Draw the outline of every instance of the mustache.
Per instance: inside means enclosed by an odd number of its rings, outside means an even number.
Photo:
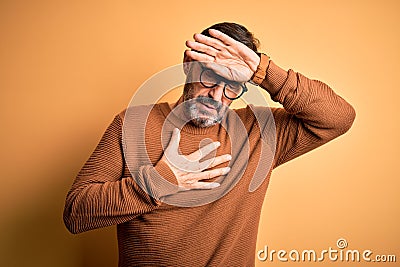
[[[192,100],[199,103],[206,104],[209,106],[211,106],[217,110],[218,112],[223,108],[223,104],[209,97],[203,96],[199,96],[193,99]]]

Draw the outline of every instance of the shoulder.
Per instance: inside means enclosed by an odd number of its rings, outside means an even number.
[[[255,106],[252,104],[248,104],[246,107],[238,109],[233,109],[241,119],[245,122],[250,123],[254,123],[256,119],[256,117],[263,116],[275,116],[275,114],[280,111],[278,110],[283,110],[282,108],[278,108],[265,106]]]
[[[271,132],[275,132],[276,122],[277,116],[279,119],[279,115],[282,110],[285,111],[281,108],[272,107],[264,106],[255,106],[250,104],[243,108],[234,110],[248,131],[251,132],[257,128],[257,129],[267,133]]]
[[[123,110],[115,116],[117,117],[123,122],[127,119],[132,119],[132,117],[138,117],[143,118],[147,116],[154,115],[161,115],[165,113],[168,108],[168,103],[159,103],[155,104],[141,105],[135,106],[131,106]]]

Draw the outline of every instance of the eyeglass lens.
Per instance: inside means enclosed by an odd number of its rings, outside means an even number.
[[[207,69],[203,70],[200,76],[200,81],[205,87],[210,88],[214,87],[221,83],[221,81],[224,81],[225,85],[224,90],[224,94],[229,98],[236,98],[242,94],[244,89],[242,85],[240,83],[234,82],[229,82],[216,74],[211,70]]]

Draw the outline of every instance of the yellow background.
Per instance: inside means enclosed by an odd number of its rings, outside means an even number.
[[[263,51],[269,54],[276,63],[286,69],[290,68],[327,83],[355,107],[357,117],[352,129],[345,135],[318,149],[277,169],[273,174],[262,212],[257,247],[261,249],[266,245],[275,250],[336,248],[336,240],[341,237],[346,238],[350,249],[371,250],[376,254],[397,254],[397,263],[400,259],[399,133],[400,17],[400,2],[395,0],[335,1],[209,1],[1,1],[0,6],[0,102],[1,130],[0,257],[2,266],[117,266],[115,227],[97,230],[75,236],[68,233],[62,222],[64,198],[75,176],[93,150],[113,116],[127,106],[135,90],[151,75],[181,61],[185,40],[215,22],[232,21],[245,25],[261,40]],[[371,263],[331,263],[327,260],[322,263],[286,263],[286,266],[378,266]],[[275,262],[257,262],[257,266],[284,266]],[[379,266],[396,266],[388,263]]]

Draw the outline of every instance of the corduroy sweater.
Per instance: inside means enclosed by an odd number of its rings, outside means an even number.
[[[220,155],[239,151],[232,148],[238,143],[248,141],[245,160],[232,154],[232,160],[217,167],[229,166],[233,169],[224,177],[220,177],[221,187],[216,189],[179,192],[176,188],[176,178],[167,165],[160,160],[163,154],[163,146],[170,140],[161,140],[163,122],[168,120],[173,126],[180,118],[167,118],[172,109],[166,102],[149,107],[137,107],[133,112],[137,114],[145,110],[150,110],[143,135],[149,162],[128,152],[136,149],[129,143],[136,140],[134,134],[130,108],[117,115],[106,131],[97,147],[77,176],[67,196],[64,213],[64,223],[73,234],[117,224],[119,252],[119,266],[254,266],[257,234],[260,212],[271,172],[274,168],[309,151],[345,133],[351,126],[355,117],[355,110],[328,86],[320,81],[310,79],[292,70],[284,71],[271,60],[261,87],[270,93],[273,100],[281,103],[284,108],[273,108],[270,113],[273,119],[275,132],[272,145],[271,166],[265,165],[265,176],[256,190],[249,190],[256,169],[264,167],[260,161],[262,138],[261,128],[250,106],[235,111],[247,134],[244,139],[239,136],[230,136],[229,131],[220,124],[207,128],[199,128],[188,122],[181,130],[180,152],[186,155],[197,150],[202,139],[208,138],[221,143],[216,153]],[[213,194],[214,190],[225,190],[210,201],[199,204],[190,200],[206,199]],[[238,122],[228,116],[227,125],[235,130]],[[182,195],[187,202],[183,205],[173,204]]]

